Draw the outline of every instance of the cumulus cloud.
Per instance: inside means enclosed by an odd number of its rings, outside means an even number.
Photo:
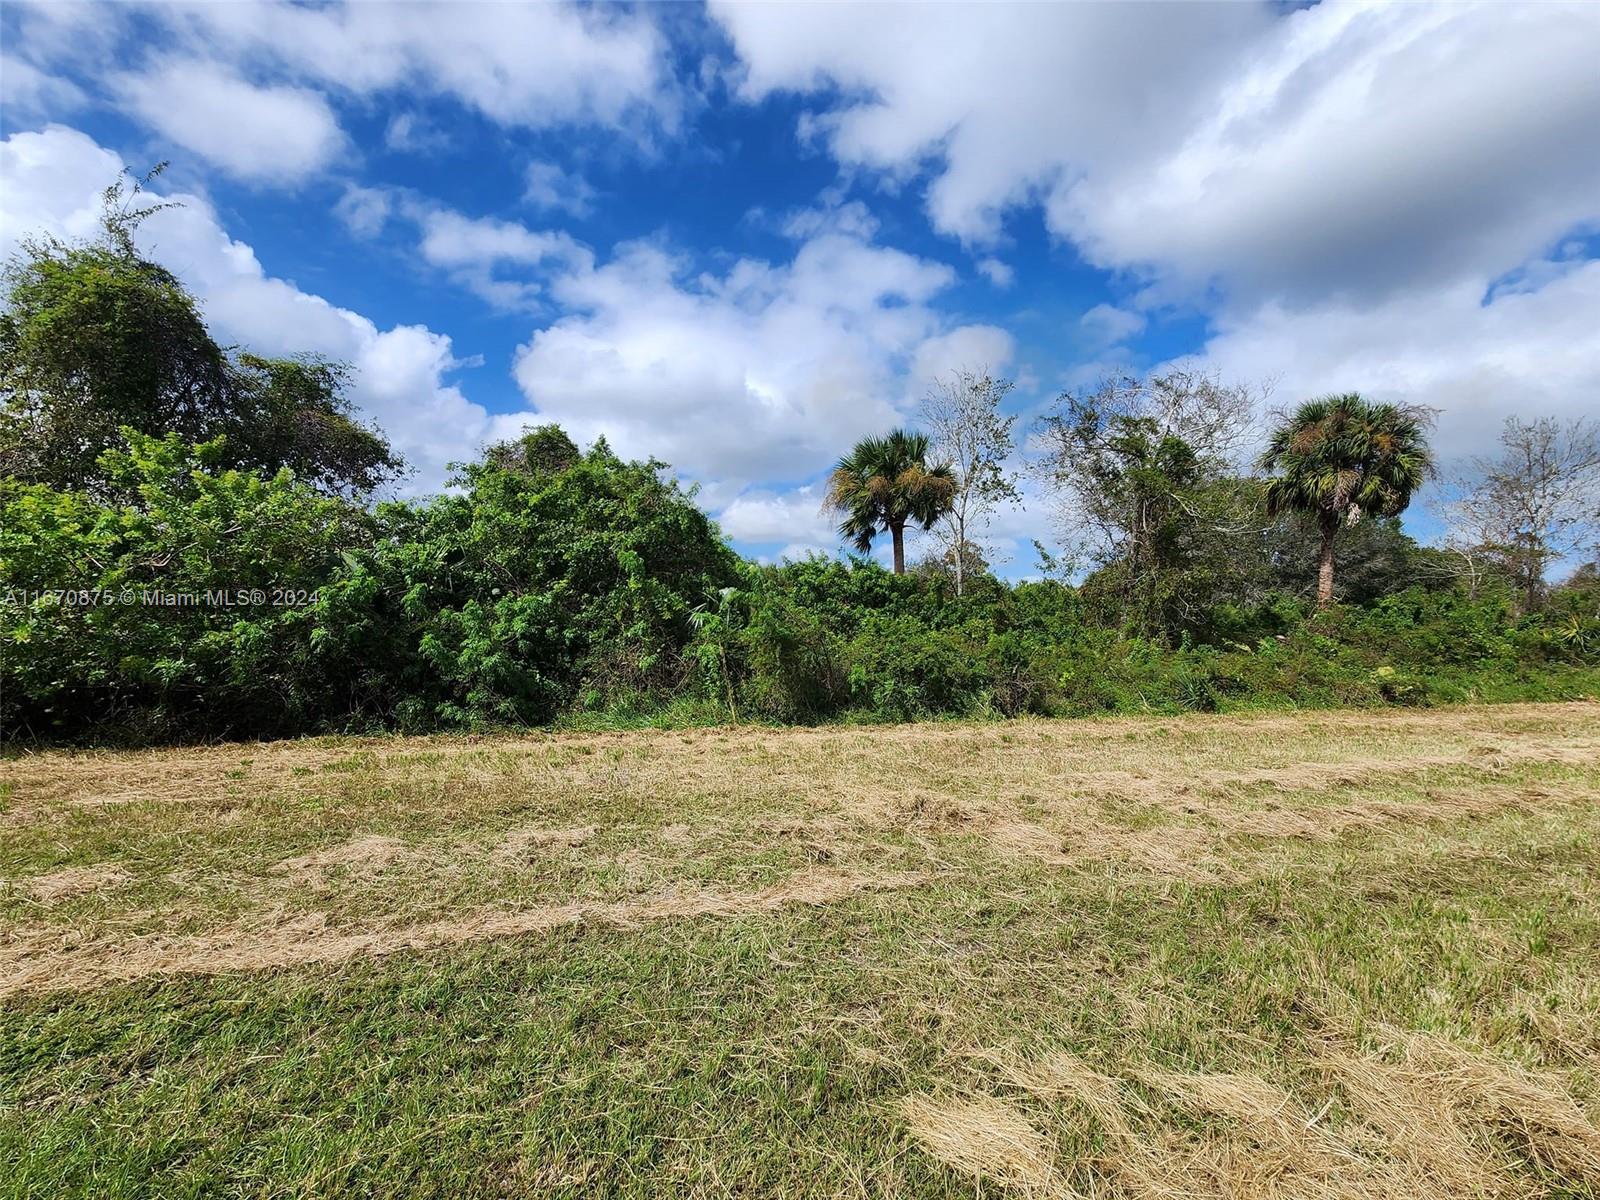
[[[809,552],[832,553],[837,547],[836,521],[822,511],[822,488],[814,486],[803,486],[786,492],[756,489],[737,497],[719,513],[719,524],[727,535],[746,544],[782,546],[774,557],[802,558]]]
[[[928,339],[917,348],[913,356],[909,384],[918,396],[935,381],[957,370],[991,371],[997,374],[1004,373],[1014,358],[1016,351],[1015,339],[1008,331],[994,325],[974,324],[959,327],[948,332]]]
[[[292,184],[330,164],[346,143],[328,103],[316,92],[299,87],[257,85],[212,64],[198,59],[160,58],[143,70],[115,77],[111,86],[119,99],[150,128],[241,179],[261,184]]]
[[[1007,208],[1042,203],[1050,228],[1097,264],[1204,282],[1219,276],[1234,293],[1312,298],[1333,291],[1364,294],[1508,269],[1598,213],[1600,156],[1600,8],[1585,3],[1440,5],[1324,4],[1288,13],[1252,5],[941,6],[908,23],[894,7],[717,4],[712,9],[730,34],[745,69],[742,93],[753,100],[782,89],[819,94],[823,108],[807,121],[840,161],[906,175],[930,167],[927,210],[937,228],[971,241],[992,238]]]
[[[511,311],[535,309],[544,287],[540,279],[557,271],[588,269],[594,260],[590,250],[562,231],[534,230],[518,222],[488,217],[470,217],[406,190],[347,185],[333,212],[353,235],[367,239],[378,237],[397,219],[415,227],[420,258],[496,308]]]
[[[569,314],[533,334],[517,355],[516,378],[533,406],[587,438],[603,434],[626,455],[656,454],[694,478],[735,488],[763,481],[804,481],[826,467],[851,440],[900,422],[905,367],[927,341],[950,332],[930,302],[955,279],[950,267],[841,233],[824,231],[802,243],[786,265],[743,258],[722,274],[694,273],[689,262],[648,241],[625,245],[606,264],[557,277],[550,292]]]
[[[403,325],[381,331],[368,319],[267,274],[250,246],[231,238],[206,200],[193,195],[174,195],[183,205],[151,216],[139,232],[143,249],[178,272],[198,297],[220,341],[240,343],[270,356],[312,351],[353,365],[351,396],[363,416],[375,420],[416,469],[410,488],[429,491],[443,484],[446,462],[473,457],[484,442],[520,425],[519,415],[492,417],[446,378],[456,364],[449,337],[421,326]],[[19,238],[37,230],[68,238],[89,236],[95,231],[101,190],[123,170],[121,158],[78,131],[54,125],[42,132],[18,132],[0,143],[0,175],[8,182],[0,206],[0,252],[10,254]]]
[[[986,257],[979,260],[976,265],[978,272],[997,288],[1004,289],[1011,287],[1015,280],[1015,270],[1002,260],[992,257]]]
[[[1328,391],[1359,391],[1374,398],[1433,406],[1443,412],[1433,440],[1442,457],[1455,458],[1489,449],[1508,415],[1575,416],[1595,411],[1600,386],[1600,260],[1569,262],[1534,289],[1506,289],[1485,303],[1482,282],[1472,281],[1418,295],[1397,296],[1378,306],[1335,301],[1295,308],[1275,302],[1227,318],[1197,360],[1201,367],[1235,379],[1274,379],[1276,396],[1289,402]]]
[[[820,92],[832,105],[812,114],[803,132],[822,139],[840,161],[909,176],[928,162],[938,163],[926,200],[937,227],[968,240],[992,239],[1005,208],[1032,200],[1061,177],[1103,157],[1147,152],[1160,142],[1163,130],[1195,121],[1203,97],[1232,65],[1236,47],[1270,23],[1264,11],[1247,5],[941,5],[919,9],[915,21],[894,5],[750,5],[714,0],[711,11],[728,31],[744,68],[740,94],[755,101],[777,91]]]
[[[1112,271],[1133,299],[1085,313],[1077,334],[1086,358],[1063,374],[1076,384],[1140,359],[1126,344],[1176,308],[1207,323],[1203,363],[1241,381],[1276,379],[1279,399],[1349,388],[1444,409],[1437,437],[1443,452],[1488,448],[1506,411],[1573,413],[1595,403],[1600,315],[1589,248],[1554,249],[1600,222],[1600,9],[1591,3],[1495,4],[1160,5],[942,6],[908,23],[893,7],[751,6],[713,0],[712,14],[727,29],[741,64],[740,94],[751,102],[784,90],[811,98],[801,134],[819,140],[848,173],[868,167],[900,183],[925,182],[925,208],[935,228],[980,247],[998,240],[1006,213],[1031,207],[1090,264]]]
[[[446,271],[458,282],[494,306],[510,310],[531,307],[542,287],[529,279],[509,279],[498,273],[504,267],[551,270],[560,267],[586,267],[592,258],[587,250],[564,232],[534,231],[519,223],[492,218],[470,218],[448,209],[419,207],[409,203],[408,209],[421,226],[420,252],[427,262]]]
[[[385,189],[348,185],[334,209],[335,215],[353,235],[363,238],[374,238],[383,231],[392,213],[394,205],[392,195]]]
[[[1080,319],[1080,327],[1097,349],[1121,342],[1143,330],[1147,320],[1142,314],[1130,311],[1102,302],[1088,310]]]
[[[385,128],[384,143],[387,148],[395,152],[425,154],[444,149],[451,144],[450,137],[444,131],[432,126],[421,116],[414,112],[401,112],[392,117]]]
[[[317,7],[243,2],[166,8],[154,13],[180,38],[226,58],[268,62],[301,79],[362,96],[399,87],[451,97],[504,125],[541,128],[576,122],[614,125],[642,115],[669,127],[678,120],[677,88],[666,68],[665,42],[649,17],[639,12],[562,4],[393,4],[338,3]]]
[[[540,161],[529,163],[525,171],[524,201],[536,210],[565,212],[577,217],[583,217],[591,211],[596,192],[582,176],[564,169],[558,164]]]

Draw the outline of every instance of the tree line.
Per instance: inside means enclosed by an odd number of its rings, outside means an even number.
[[[405,469],[380,432],[354,417],[343,366],[310,356],[271,359],[217,343],[181,280],[140,254],[132,234],[153,208],[137,182],[108,189],[101,236],[82,244],[35,237],[5,268],[0,330],[0,716],[6,737],[159,740],[368,728],[429,729],[554,722],[903,719],[948,714],[1056,714],[1586,695],[1600,682],[1600,583],[1592,566],[1552,587],[1550,565],[1593,543],[1597,464],[1591,423],[1508,422],[1504,448],[1451,494],[1449,536],[1439,547],[1417,546],[1397,520],[1434,468],[1426,414],[1345,394],[1307,402],[1281,417],[1249,471],[1238,466],[1261,405],[1251,390],[1176,371],[1063,396],[1032,431],[1037,478],[1062,504],[1064,555],[1041,550],[1040,579],[1008,585],[984,561],[988,522],[1022,496],[1007,381],[969,370],[939,380],[920,412],[923,427],[862,440],[830,472],[827,495],[845,539],[864,555],[882,534],[892,541],[893,571],[862,557],[762,565],[741,559],[660,462],[624,462],[602,441],[584,451],[556,426],[538,427],[458,468],[447,494],[375,504],[374,491]],[[907,529],[937,531],[941,552],[906,563]]]
[[[1176,368],[1147,378],[1117,377],[1086,393],[1063,395],[1036,425],[1043,452],[1031,467],[1059,496],[1071,541],[1123,598],[1125,619],[1149,627],[1177,599],[1167,581],[1182,578],[1191,599],[1202,593],[1197,578],[1220,568],[1283,552],[1270,546],[1275,537],[1302,538],[1316,547],[1315,603],[1324,608],[1335,601],[1337,551],[1363,519],[1398,519],[1427,481],[1440,475],[1427,437],[1435,414],[1419,407],[1373,402],[1353,392],[1311,399],[1275,417],[1250,475],[1238,470],[1237,452],[1254,434],[1262,397],[1250,390]],[[892,537],[894,573],[905,574],[904,535],[908,526],[935,533],[940,552],[927,566],[949,572],[958,595],[973,568],[985,566],[983,532],[999,505],[1020,503],[1014,417],[1000,411],[1013,383],[964,367],[937,381],[919,410],[928,433],[902,429],[860,441],[830,472],[825,508],[844,516],[837,532],[864,554],[882,532]],[[1537,610],[1548,596],[1550,567],[1572,555],[1600,551],[1600,424],[1585,416],[1568,421],[1512,416],[1504,422],[1498,455],[1476,458],[1449,481],[1450,498],[1439,507],[1447,532],[1427,569],[1455,577],[1475,593],[1490,574],[1513,584],[1524,609]],[[1061,569],[1041,546],[1047,568]]]

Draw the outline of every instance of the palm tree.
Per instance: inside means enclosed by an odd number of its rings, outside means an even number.
[[[1315,518],[1320,530],[1318,607],[1329,605],[1333,597],[1335,536],[1342,524],[1354,524],[1362,515],[1398,516],[1432,469],[1432,458],[1423,432],[1429,420],[1425,410],[1370,402],[1355,394],[1325,396],[1303,403],[1274,430],[1259,464],[1272,475],[1266,493],[1269,516],[1292,510]]]
[[[905,571],[904,530],[911,521],[927,530],[950,509],[956,481],[948,464],[928,465],[929,437],[901,429],[880,437],[863,438],[835,467],[829,479],[826,507],[846,515],[838,528],[840,536],[851,541],[860,552],[869,552],[875,535],[887,529],[893,540],[894,572],[901,575]]]

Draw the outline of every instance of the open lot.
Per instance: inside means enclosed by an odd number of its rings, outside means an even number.
[[[632,1195],[1248,1197],[1595,1197],[1600,1180],[1600,704],[1226,717],[316,741],[140,753],[42,754],[0,762],[0,1195]]]

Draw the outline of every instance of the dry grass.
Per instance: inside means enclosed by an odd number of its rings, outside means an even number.
[[[115,864],[102,863],[83,866],[67,867],[34,876],[26,881],[25,889],[31,898],[46,904],[108,889],[126,882],[131,878],[128,872]]]
[[[953,1168],[1033,1196],[1059,1196],[1068,1194],[1054,1171],[1051,1149],[1043,1137],[1014,1106],[992,1097],[940,1098],[919,1095],[905,1098],[899,1109],[909,1131],[930,1155]]]
[[[167,1146],[183,1147],[178,1192],[350,1193],[995,1196],[1265,1200],[1565,1200],[1600,1195],[1600,705],[1572,704],[1412,712],[471,738],[353,739],[131,754],[44,754],[0,762],[0,1092],[0,1152],[40,1194],[91,1193],[111,1159],[131,1195]],[[263,1119],[293,1151],[258,1148]],[[190,1126],[214,1130],[203,1154],[184,1141]],[[630,1148],[661,1133],[646,1163]]]
[[[956,726],[773,731],[733,730],[492,738],[360,739],[124,754],[43,754],[4,763],[12,798],[0,821],[45,853],[114,833],[128,860],[51,867],[17,881],[39,907],[18,914],[0,949],[12,972],[5,991],[136,977],[175,962],[174,971],[235,970],[333,959],[587,920],[621,923],[682,890],[698,913],[717,895],[762,896],[761,875],[826,867],[860,880],[942,868],[973,854],[1203,886],[1241,882],[1280,861],[1264,846],[1466,821],[1494,813],[1594,805],[1600,780],[1578,768],[1600,761],[1596,706],[1577,704],[1391,715],[1316,714],[1287,739],[1285,717]],[[57,902],[124,884],[92,916]],[[151,845],[171,855],[161,888]],[[747,863],[765,857],[771,863],[752,879]],[[474,934],[446,935],[460,921]]]
[[[1578,1188],[1600,1186],[1600,1130],[1556,1072],[1532,1073],[1497,1056],[1429,1034],[1385,1030],[1385,1046],[1373,1051],[1313,1046],[1299,1066],[1320,1091],[1301,1099],[1280,1085],[1252,1074],[1187,1072],[1137,1066],[1121,1077],[1101,1072],[1068,1051],[1026,1060],[992,1052],[975,1055],[995,1067],[995,1081],[1027,1097],[1026,1105],[981,1092],[938,1100],[912,1095],[902,1110],[909,1130],[939,1160],[992,1181],[1040,1194],[1087,1194],[1092,1196],[1312,1200],[1495,1200],[1546,1195],[1519,1167],[1524,1153]],[[1065,1138],[1076,1119],[1100,1140],[1101,1152],[1073,1159],[1048,1152],[1053,1124]],[[1178,1115],[1205,1119],[1198,1132]]]
[[[245,972],[341,961],[549,931],[559,927],[590,923],[625,929],[668,919],[731,917],[768,912],[791,905],[823,905],[862,892],[910,887],[920,881],[916,875],[869,875],[820,869],[802,872],[766,887],[745,892],[675,886],[646,897],[614,903],[573,902],[568,904],[471,911],[447,920],[347,930],[331,926],[325,913],[312,913],[271,922],[239,925],[192,937],[160,935],[90,940],[48,929],[14,929],[0,945],[0,998],[25,992],[83,990],[153,976]]]

